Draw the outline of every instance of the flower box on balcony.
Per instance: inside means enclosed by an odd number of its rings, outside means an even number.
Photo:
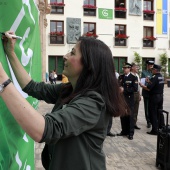
[[[65,4],[63,3],[62,3],[53,2],[49,4],[52,6],[65,6]]]
[[[124,34],[119,34],[114,37],[120,39],[126,39],[130,37]]]
[[[128,9],[121,7],[117,7],[116,6],[115,11],[126,11]]]
[[[143,13],[152,14],[154,14],[156,12],[152,10],[143,10]]]
[[[85,37],[92,37],[97,38],[98,36],[98,35],[91,33],[86,33],[82,35]]]
[[[64,33],[62,32],[50,32],[50,36],[64,36]]]
[[[143,40],[148,40],[153,41],[157,40],[157,38],[152,36],[146,36],[148,37],[144,37]]]
[[[93,5],[83,5],[83,8],[96,9],[97,7]]]

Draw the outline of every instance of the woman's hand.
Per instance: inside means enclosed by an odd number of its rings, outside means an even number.
[[[8,79],[8,76],[3,68],[2,64],[1,63],[0,61],[0,84],[1,84]]]
[[[5,36],[2,37],[3,41],[4,48],[5,52],[8,56],[8,57],[12,56],[9,54],[14,53],[14,51],[16,39],[13,38],[9,35],[15,35],[14,32],[10,31],[6,31],[8,32],[5,32]]]

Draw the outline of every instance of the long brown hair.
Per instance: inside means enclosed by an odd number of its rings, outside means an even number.
[[[80,94],[84,95],[87,91],[92,90],[97,92],[102,95],[103,98],[106,104],[107,112],[108,113],[112,116],[116,117],[117,116],[122,116],[126,114],[127,114],[127,105],[120,91],[119,85],[115,75],[115,69],[114,65],[111,51],[107,45],[103,42],[97,39],[86,37],[81,37],[78,42],[79,42],[79,45],[82,57],[83,69],[77,81],[75,89],[73,93],[70,92],[72,92],[72,88],[70,83],[64,85],[63,88],[63,93],[62,97],[66,103],[67,102],[68,102],[77,95]],[[70,97],[65,97],[68,96]]]

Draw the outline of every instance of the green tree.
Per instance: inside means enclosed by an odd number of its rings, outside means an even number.
[[[161,71],[162,71],[164,78],[167,76],[167,67],[168,57],[166,52],[164,53],[159,55],[160,57],[160,64],[162,67]]]
[[[135,52],[134,53],[135,58],[134,56],[134,61],[139,67],[139,76],[141,76],[142,68],[142,58],[139,53]]]

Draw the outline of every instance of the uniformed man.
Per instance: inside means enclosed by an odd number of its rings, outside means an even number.
[[[149,132],[146,133],[152,135],[157,135],[158,125],[158,111],[159,109],[163,109],[163,101],[164,83],[164,77],[160,74],[161,66],[154,64],[152,69],[152,73],[153,75],[151,79],[149,81],[147,86],[143,85],[140,82],[141,87],[146,90],[149,91],[150,95],[149,103],[150,117],[151,122],[152,126],[152,130]],[[164,117],[162,113],[160,116],[160,126],[164,126]]]
[[[122,129],[121,133],[117,134],[117,136],[127,136],[128,134],[128,139],[131,140],[133,140],[134,130],[134,121],[133,117],[134,105],[134,92],[137,92],[138,88],[138,82],[137,77],[133,75],[130,73],[130,69],[132,66],[131,64],[127,63],[125,63],[125,65],[123,67],[124,74],[119,76],[119,82],[122,89],[123,94],[127,104],[129,106],[130,114],[127,116],[121,117],[121,125]]]
[[[151,126],[150,118],[149,105],[149,92],[147,90],[143,89],[142,88],[142,93],[144,104],[145,113],[145,117],[147,122],[147,128],[150,128]],[[141,79],[145,79],[145,84],[143,85],[147,86],[148,85],[148,81],[152,76],[152,70],[151,70],[154,64],[154,61],[148,60],[146,61],[147,69],[142,71],[141,78]]]
[[[138,73],[139,67],[136,63],[132,62],[131,65],[132,65],[131,69],[131,73],[135,76],[137,77],[138,81],[138,91],[136,92],[134,92],[134,128],[140,130],[140,127],[137,126],[138,113],[139,107],[139,102],[141,101],[140,88],[140,84],[139,86],[140,79]]]

